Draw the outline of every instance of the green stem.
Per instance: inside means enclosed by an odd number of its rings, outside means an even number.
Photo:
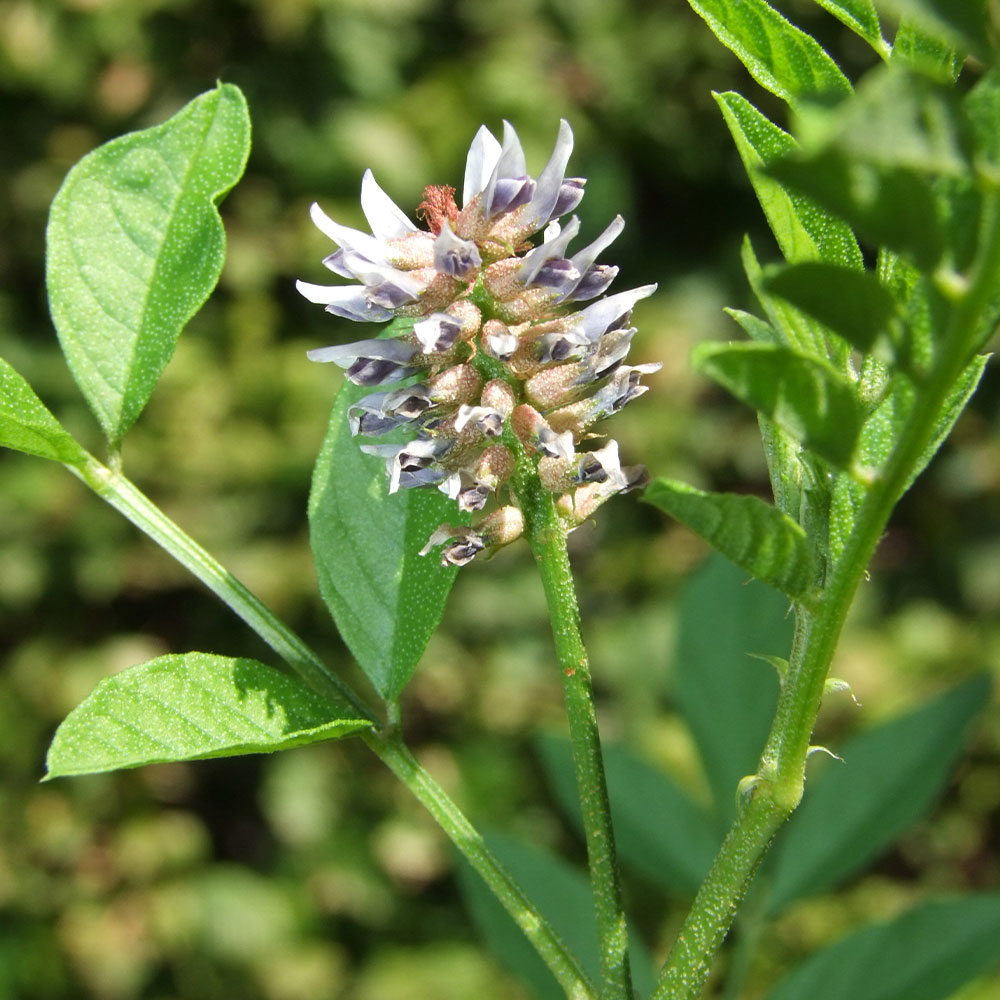
[[[290,629],[267,608],[252,592],[168,517],[120,472],[110,469],[89,455],[85,465],[67,467],[96,493],[171,555],[214,593],[264,640],[269,646],[313,688],[336,704],[347,707],[361,718],[375,719],[374,714],[350,688]]]
[[[529,472],[522,467],[517,490],[526,518],[525,530],[539,570],[547,602],[559,667],[562,675],[577,786],[581,803],[599,938],[604,1000],[631,1000],[632,993],[626,925],[588,656],[580,635],[580,618],[566,546],[566,529],[555,508],[551,494],[542,489],[532,468]]]
[[[162,512],[124,476],[89,456],[83,465],[66,467],[198,578],[260,636],[303,680],[328,699],[373,722],[373,730],[362,734],[364,741],[429,811],[469,863],[484,880],[534,946],[571,1000],[594,1000],[593,989],[575,959],[511,877],[487,849],[481,836],[433,778],[422,768],[402,742],[398,730],[398,706],[390,706],[389,727],[379,730],[373,714],[354,691],[328,669],[322,659],[235,577]]]
[[[956,301],[951,323],[944,336],[933,368],[918,386],[913,409],[883,470],[871,485],[843,551],[823,588],[796,608],[796,634],[773,725],[756,775],[745,781],[740,811],[695,899],[660,976],[651,1000],[699,1000],[711,965],[771,839],[801,800],[811,737],[823,695],[826,676],[853,598],[894,508],[932,440],[946,400],[982,337],[983,316],[995,295],[1000,268],[1000,202],[992,191],[984,212],[984,236],[976,268],[964,294]]]
[[[570,1000],[594,1000],[593,989],[575,958],[556,935],[548,923],[539,915],[521,889],[505,871],[489,850],[482,837],[443,790],[418,763],[398,736],[374,734],[362,735],[367,744],[408,788],[442,827],[470,865],[478,872],[545,962]]]

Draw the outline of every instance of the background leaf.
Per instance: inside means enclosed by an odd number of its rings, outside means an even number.
[[[773,668],[755,659],[755,655],[788,657],[793,624],[787,599],[762,584],[747,580],[746,574],[724,558],[713,554],[688,582],[680,596],[678,634],[675,659],[675,689],[679,706],[695,739],[714,800],[720,828],[726,828],[735,812],[735,797],[738,780],[756,770],[777,702],[778,678]]]
[[[844,761],[824,761],[822,774],[809,780],[805,797],[779,841],[768,909],[773,913],[800,895],[831,889],[878,857],[897,837],[922,816],[940,792],[966,742],[970,722],[989,700],[990,680],[981,675],[908,714],[861,733],[836,750]]]
[[[944,37],[954,44],[976,55],[989,65],[995,58],[987,33],[987,0],[879,0],[880,5],[897,16],[909,19],[919,25],[931,36]]]
[[[836,465],[849,465],[863,417],[863,412],[853,384],[826,362],[783,346],[758,343],[721,344],[707,343],[697,346],[692,356],[695,367],[798,439],[806,446]]]
[[[396,699],[412,674],[432,632],[440,620],[457,568],[442,566],[433,553],[423,558],[418,553],[434,530],[443,523],[467,523],[468,515],[460,515],[454,502],[436,489],[404,489],[390,496],[384,459],[362,453],[348,426],[347,408],[372,390],[345,382],[338,392],[326,436],[315,466],[309,507],[310,537],[321,593],[347,645],[383,699]]]
[[[86,454],[77,442],[61,425],[39,399],[27,381],[0,357],[0,445],[33,455],[71,464],[80,464],[86,460]]]
[[[829,945],[794,970],[767,996],[767,1000],[899,1000],[945,1000],[970,979],[983,972],[1000,960],[1000,894],[986,894],[921,903],[896,920],[858,930]]]
[[[69,172],[51,207],[47,232],[46,277],[53,320],[73,375],[114,448],[139,416],[172,354],[181,330],[206,300],[218,280],[225,254],[225,234],[215,206],[243,173],[249,150],[249,119],[245,101],[237,87],[225,84],[197,98],[162,125],[116,139],[89,153]]]
[[[589,881],[585,875],[561,859],[512,837],[489,831],[484,838],[489,848],[519,884],[530,887],[532,899],[541,914],[575,955],[593,983],[600,981],[598,936]],[[482,881],[463,859],[459,858],[458,875],[466,903],[491,952],[510,970],[531,986],[533,999],[541,1000],[565,1000],[565,994],[520,930]],[[652,961],[633,930],[629,942],[634,986],[640,995],[648,996],[653,987]]]
[[[603,753],[618,854],[621,862],[666,891],[677,894],[693,895],[710,867],[718,838],[706,814],[669,775],[653,766],[622,744],[605,744]],[[551,734],[545,734],[536,742],[549,782],[563,810],[574,822],[582,837],[582,818],[569,740]]]
[[[794,598],[802,596],[813,583],[815,568],[812,550],[802,528],[785,514],[756,496],[705,492],[676,481],[660,478],[652,483],[643,498],[670,514],[707,540],[720,552],[754,577]]]
[[[845,95],[851,93],[851,85],[832,59],[813,38],[794,26],[763,0],[689,0],[690,5],[703,18],[720,41],[738,57],[761,86],[792,104],[800,97],[827,95]]]
[[[155,763],[274,751],[345,736],[371,726],[368,720],[335,717],[333,706],[301,682],[253,659],[220,657],[202,652],[159,657],[104,679],[58,728],[48,753],[46,778],[100,772]]]

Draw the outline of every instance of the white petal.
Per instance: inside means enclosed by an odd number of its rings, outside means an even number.
[[[343,302],[355,299],[363,301],[365,289],[361,286],[325,286],[296,280],[296,290],[311,302],[324,305],[334,302]]]
[[[370,170],[366,170],[362,180],[361,191],[361,206],[376,239],[385,240],[402,237],[418,229],[376,182]]]
[[[481,126],[470,146],[467,158],[463,191],[463,207],[484,190],[500,157],[501,151],[500,143],[485,126]]]
[[[617,215],[615,218],[597,239],[574,255],[570,260],[582,274],[592,265],[601,252],[609,246],[618,236],[623,231],[625,224],[621,215]]]
[[[525,213],[540,225],[547,221],[551,216],[559,195],[560,189],[565,177],[565,172],[574,144],[573,133],[567,121],[563,119],[560,124],[556,142],[550,159],[538,177],[536,189]]]
[[[310,211],[313,222],[321,231],[342,248],[356,251],[372,261],[387,262],[385,249],[381,242],[373,236],[337,223],[328,216],[316,202],[312,204]]]
[[[611,324],[630,310],[636,302],[651,295],[658,286],[654,283],[615,294],[599,300],[574,315],[573,327],[584,330],[591,339],[595,339],[603,334]]]

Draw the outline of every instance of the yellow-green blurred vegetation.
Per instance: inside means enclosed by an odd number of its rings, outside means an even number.
[[[357,676],[316,592],[304,519],[311,471],[337,381],[328,367],[307,363],[305,350],[359,335],[295,295],[294,277],[320,281],[327,245],[307,216],[314,198],[337,220],[359,225],[358,188],[366,166],[399,204],[412,212],[426,183],[460,183],[467,145],[479,124],[515,123],[535,169],[547,158],[560,116],[570,120],[578,141],[569,172],[590,178],[580,213],[585,237],[621,211],[629,225],[608,259],[621,265],[620,289],[657,280],[660,292],[636,309],[635,361],[664,361],[649,393],[614,422],[625,459],[703,487],[768,493],[754,416],[690,373],[686,356],[698,340],[739,336],[721,306],[748,306],[737,250],[747,229],[763,255],[776,253],[709,91],[738,88],[781,117],[685,5],[654,0],[0,0],[0,350],[83,443],[100,454],[99,434],[66,370],[48,320],[44,291],[44,230],[47,206],[70,165],[99,142],[161,120],[220,79],[239,84],[249,100],[255,140],[246,177],[222,205],[230,249],[219,289],[187,331],[145,414],[124,445],[125,471],[323,654]],[[57,723],[105,675],[163,653],[191,650],[274,659],[267,649],[181,569],[56,465],[4,451],[0,468],[0,999],[189,1000],[516,1000],[528,994],[486,955],[460,905],[448,842],[360,743],[321,745],[277,755],[179,765],[39,785],[46,745]],[[853,683],[861,709],[841,698],[821,715],[821,738],[833,745],[850,727],[900,711],[983,667],[1000,680],[1000,381],[991,369],[953,439],[901,506],[882,544],[833,670]],[[444,621],[404,699],[404,720],[420,758],[474,818],[580,860],[583,848],[550,802],[530,740],[541,727],[560,725],[561,702],[541,592],[523,545],[461,572]],[[698,793],[704,787],[690,742],[671,707],[675,593],[706,550],[693,536],[631,496],[610,505],[574,536],[574,557],[607,738],[624,739]],[[892,915],[925,890],[996,888],[1000,879],[1000,722],[994,710],[934,812],[845,892],[794,906],[752,974],[749,997],[757,996],[778,971],[856,921]],[[662,957],[681,906],[632,878],[626,888],[639,931]],[[853,75],[871,60],[845,31],[804,0],[783,8],[822,37]],[[962,994],[984,1000],[995,981]]]

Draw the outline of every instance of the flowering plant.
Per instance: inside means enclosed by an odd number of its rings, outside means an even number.
[[[1000,314],[1000,96],[992,27],[982,4],[908,3],[891,46],[868,0],[821,3],[886,61],[854,86],[822,47],[763,0],[691,0],[692,5],[759,83],[796,111],[795,137],[735,93],[715,95],[784,260],[763,266],[747,240],[743,264],[763,315],[730,311],[750,341],[704,344],[695,351],[695,366],[757,411],[775,500],[705,491],[621,463],[617,441],[600,438],[600,424],[641,394],[657,363],[624,364],[636,333],[632,311],[656,286],[606,294],[618,270],[597,260],[623,229],[619,216],[589,245],[571,254],[585,182],[566,173],[574,139],[562,121],[551,158],[533,178],[515,130],[505,123],[501,142],[484,126],[469,148],[461,207],[448,186],[426,187],[415,225],[366,172],[360,199],[371,233],[340,225],[314,204],[312,220],[338,247],[324,263],[348,284],[297,283],[303,296],[344,320],[389,324],[380,336],[309,352],[346,371],[316,467],[308,515],[320,590],[341,634],[382,702],[378,709],[132,484],[122,471],[121,440],[141,414],[184,326],[216,285],[226,247],[217,203],[240,178],[250,146],[244,97],[230,84],[200,96],[161,126],[122,137],[90,153],[68,174],[49,215],[47,270],[52,317],[72,372],[108,439],[107,463],[86,452],[10,365],[0,360],[0,444],[62,464],[190,570],[262,637],[284,665],[200,652],[166,655],[106,678],[57,730],[48,758],[48,778],[179,760],[283,750],[327,739],[360,738],[434,817],[481,881],[466,890],[504,954],[506,920],[518,925],[563,993],[577,1000],[696,999],[761,864],[771,865],[743,925],[729,993],[735,996],[762,921],[797,897],[841,881],[890,842],[938,791],[989,686],[977,678],[842,749],[850,777],[821,779],[802,801],[815,721],[826,692],[844,687],[826,677],[846,615],[894,506],[941,445],[983,376],[985,347]],[[569,746],[549,748],[552,773],[570,777],[587,849],[590,896],[573,914],[537,904],[523,886],[533,869],[482,836],[404,742],[402,694],[440,617],[457,568],[522,536],[531,548],[545,593],[567,711]],[[714,797],[710,813],[664,776],[602,749],[566,538],[612,496],[642,487],[646,500],[691,528],[740,568],[737,584],[714,568],[701,584],[747,612],[738,650],[757,652],[776,668],[774,716],[768,733],[751,731],[745,681],[727,656],[700,654],[732,621],[711,621],[682,665],[684,709]],[[889,924],[862,930],[820,951],[769,992],[769,1000],[944,996],[1000,958],[1000,900],[972,895],[921,904]],[[693,901],[657,977],[625,917],[613,812],[625,862]],[[777,591],[779,614],[795,618],[789,650],[753,646],[765,602],[745,596],[747,575]],[[962,50],[975,55],[973,84],[956,89]],[[500,907],[500,925],[481,905],[484,893]],[[712,860],[719,821],[729,828]],[[632,790],[626,811],[614,788]],[[891,968],[880,956],[907,955]]]

